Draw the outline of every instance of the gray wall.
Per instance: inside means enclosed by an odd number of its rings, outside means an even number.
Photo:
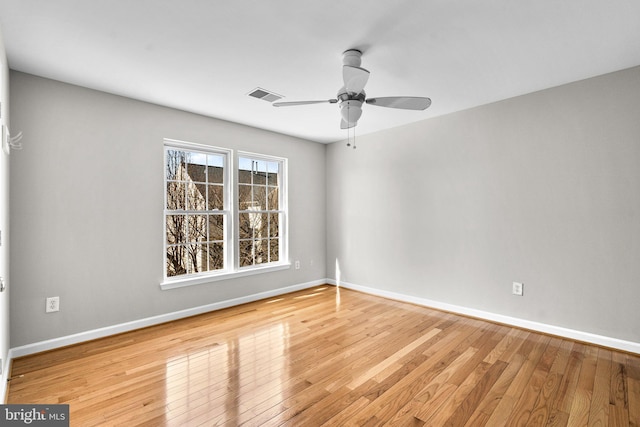
[[[366,136],[357,137],[358,150],[347,149],[341,142],[327,147],[327,270],[332,278],[337,259],[344,282],[640,343],[640,68],[634,68]],[[525,283],[524,297],[510,295],[513,280]]]
[[[0,276],[4,278],[8,287],[9,284],[9,209],[9,159],[0,146],[0,229],[2,242],[0,248]],[[9,286],[5,292],[0,293],[0,354],[2,375],[0,375],[0,403],[3,402],[5,384],[4,379],[7,373],[5,370],[10,342],[9,311]],[[1,124],[9,125],[9,73],[1,29],[0,30],[0,80]]]
[[[12,347],[333,276],[338,259],[342,281],[640,343],[640,191],[640,67],[365,136],[358,136],[358,150],[347,149],[341,142],[327,146],[123,98],[15,72],[11,73],[12,129],[24,130],[24,151],[12,153],[11,178],[12,255],[11,332]],[[289,157],[291,260],[300,259],[302,270],[289,270],[166,291],[158,289],[162,274],[162,141],[165,137]],[[47,315],[43,310],[46,296],[61,296],[61,312]],[[517,298],[510,293],[512,280],[525,282],[525,295]]]
[[[325,146],[319,144],[78,87],[17,72],[11,72],[12,127],[24,131],[23,150],[12,155],[11,182],[12,247],[11,346],[16,347],[62,336],[308,282],[325,278]],[[302,268],[286,270],[164,291],[159,288],[163,273],[163,138],[170,138],[289,158],[290,242],[290,259],[301,261]],[[45,314],[45,299],[49,296],[60,296],[60,313]]]

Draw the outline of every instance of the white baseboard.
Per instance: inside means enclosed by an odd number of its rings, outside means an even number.
[[[632,353],[640,354],[640,343],[623,340],[619,339],[566,328],[512,317],[436,301],[354,284],[341,281],[339,286],[369,294],[441,310],[472,317],[548,334],[618,350]],[[327,279],[326,283],[337,285],[336,280]]]
[[[167,322],[247,303],[288,293],[328,283],[326,279],[321,279],[313,281],[281,288],[228,300],[218,302],[183,310],[101,328],[30,344],[10,349],[8,359],[11,359],[83,342],[105,337]]]

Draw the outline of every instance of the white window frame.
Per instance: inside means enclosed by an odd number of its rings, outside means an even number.
[[[163,150],[163,249],[162,257],[163,279],[160,284],[161,290],[166,290],[251,275],[287,269],[291,267],[288,254],[287,158],[238,151],[238,156],[234,155],[234,150],[225,148],[171,139],[164,139]],[[172,148],[208,154],[222,155],[225,159],[223,184],[225,201],[223,210],[218,212],[223,213],[227,216],[227,220],[224,232],[225,264],[223,269],[168,277],[166,260],[167,248],[167,217],[172,211],[167,210],[166,172],[167,150]],[[238,179],[239,157],[250,157],[256,159],[281,162],[282,168],[279,185],[279,209],[282,213],[282,221],[279,232],[280,242],[280,253],[278,262],[239,267],[238,194]]]

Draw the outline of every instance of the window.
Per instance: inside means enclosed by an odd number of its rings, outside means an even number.
[[[166,277],[194,274],[225,269],[227,265],[225,245],[226,226],[229,222],[228,199],[225,195],[226,176],[227,154],[218,152],[188,150],[167,146],[165,152],[165,200],[166,260]]]
[[[286,160],[253,154],[241,153],[234,168],[231,150],[175,141],[165,140],[165,249],[164,253],[165,267],[163,289],[210,281],[235,275],[251,274],[273,269],[288,268],[286,237],[286,193],[285,188]]]
[[[244,155],[239,157],[238,178],[239,247],[239,267],[244,267],[277,262],[281,259],[281,226],[284,222],[284,213],[281,186],[284,165],[284,161]]]

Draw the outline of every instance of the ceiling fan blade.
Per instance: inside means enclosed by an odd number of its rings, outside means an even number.
[[[343,76],[344,84],[345,88],[348,93],[354,93],[358,94],[362,92],[368,80],[370,72],[364,68],[345,65],[343,67]]]
[[[347,129],[352,128],[356,126],[357,122],[351,123],[349,123],[343,119],[342,118],[340,128],[343,129]]]
[[[431,105],[431,99],[424,97],[382,97],[378,98],[370,98],[366,100],[367,104],[391,108],[414,110],[424,110]]]
[[[336,99],[328,99],[330,100],[326,100],[304,101],[298,101],[280,102],[276,102],[272,104],[274,107],[291,106],[308,105],[312,104],[331,103],[336,103],[339,101]]]

